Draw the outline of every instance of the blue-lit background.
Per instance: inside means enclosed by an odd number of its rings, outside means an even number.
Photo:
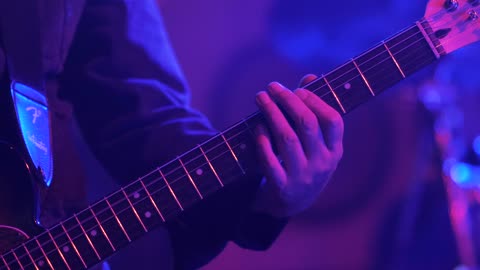
[[[245,251],[231,244],[223,254],[211,263],[205,270],[230,269],[449,269],[458,262],[458,255],[448,215],[446,197],[440,177],[442,169],[434,144],[434,114],[422,102],[434,102],[439,98],[427,90],[448,87],[452,102],[461,112],[447,119],[459,127],[461,140],[480,153],[480,125],[478,120],[480,99],[479,46],[474,46],[454,54],[358,109],[346,118],[345,151],[344,158],[331,183],[313,208],[291,221],[283,234],[268,252]],[[223,129],[256,110],[254,98],[256,92],[264,89],[268,82],[277,80],[290,87],[295,87],[300,77],[307,73],[324,73],[412,23],[423,16],[426,1],[372,0],[319,1],[315,0],[246,0],[238,1],[210,0],[204,1],[158,0],[177,55],[192,89],[194,106],[206,114],[218,129]],[[454,178],[463,183],[478,181],[478,169],[467,163],[459,163],[449,171]]]

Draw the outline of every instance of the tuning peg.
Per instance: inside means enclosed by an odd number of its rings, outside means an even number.
[[[459,2],[458,4],[458,0],[446,0],[444,4],[444,8],[448,11],[450,12],[454,11],[458,8]],[[471,0],[474,1],[476,0]]]

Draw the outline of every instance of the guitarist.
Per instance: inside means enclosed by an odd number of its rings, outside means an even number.
[[[41,222],[47,228],[83,208],[93,192],[92,186],[99,187],[111,178],[123,185],[207,139],[216,133],[204,117],[189,107],[189,91],[168,41],[161,18],[154,0],[119,0],[115,1],[81,0],[17,0],[13,1],[0,1],[0,18],[2,42],[0,49],[0,66],[2,101],[9,99],[9,84],[13,81],[24,82],[37,89],[45,89],[50,112],[55,179],[41,201]],[[157,260],[154,269],[192,269],[204,265],[222,250],[228,240],[246,248],[264,250],[270,246],[289,218],[310,206],[328,181],[342,155],[343,121],[339,114],[311,92],[301,89],[291,91],[277,82],[268,85],[267,90],[257,93],[256,101],[266,120],[266,124],[257,126],[255,138],[258,146],[258,159],[265,176],[261,181],[241,181],[208,199],[154,234],[155,244],[146,247],[154,250]],[[312,75],[304,77],[303,84],[316,78]],[[287,116],[294,122],[291,126],[287,120]],[[273,148],[278,150],[279,157],[274,153]]]

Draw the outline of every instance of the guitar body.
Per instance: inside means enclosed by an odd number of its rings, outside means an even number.
[[[35,222],[37,216],[36,203],[36,198],[33,175],[28,164],[19,152],[12,146],[5,142],[0,142],[0,155],[1,159],[0,166],[0,254],[17,246],[28,239],[28,235],[35,235],[42,230]]]

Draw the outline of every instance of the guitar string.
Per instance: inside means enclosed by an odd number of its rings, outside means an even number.
[[[451,12],[446,10],[442,10],[429,17],[425,17],[419,20],[418,23],[421,24],[425,22],[429,22],[429,26],[424,30],[432,29],[432,23],[437,18]],[[386,42],[395,38],[412,29],[418,25],[414,25],[401,31],[393,36],[384,41]],[[435,49],[438,49],[438,47],[449,43],[458,37],[450,35],[449,37],[442,41],[439,45],[435,46]],[[350,62],[347,62],[332,71],[324,76],[315,80],[310,83],[305,86],[307,86],[314,83],[318,81],[329,74],[334,72],[341,68]],[[454,12],[458,13],[465,12],[472,9],[467,5],[463,5]],[[435,24],[436,28],[443,29],[443,27],[448,25],[450,23],[447,21],[441,21],[440,25]],[[352,59],[354,60],[366,54],[367,54],[373,50],[378,48],[378,45],[372,48],[364,53]],[[473,23],[477,23],[478,25],[478,20],[474,21],[470,20],[464,20],[462,24]],[[356,69],[352,67],[352,69],[346,72],[347,73]],[[405,39],[396,44],[397,45],[405,40]],[[419,34],[418,33],[412,34],[414,35]],[[405,38],[407,39],[412,36]],[[394,48],[392,46],[390,49]]]
[[[417,26],[415,25],[406,30],[386,40],[390,40],[397,37],[406,32],[407,32]],[[396,44],[390,47],[390,49],[391,49],[396,46],[403,42],[407,39],[413,36],[418,34],[420,32],[415,32],[417,33],[413,34],[405,39],[400,41]],[[359,56],[355,57],[357,58],[362,56],[368,53],[373,50],[378,48],[378,46],[375,46],[375,47]],[[376,55],[362,64],[364,64],[381,54],[386,53],[384,52],[383,52]],[[139,181],[135,181],[130,184],[124,187],[124,189],[131,185],[139,183],[137,182]],[[333,81],[338,79],[344,75],[350,71],[348,71],[343,74],[337,77],[336,79],[332,80]],[[325,84],[320,87],[311,91],[314,92],[321,88],[326,86],[326,84]],[[111,210],[107,208],[97,214],[105,213],[104,212],[107,211]],[[127,208],[120,211],[119,214],[123,212],[132,208],[128,207]],[[391,57],[387,57],[387,58],[380,62],[381,63],[390,59],[391,59]],[[344,66],[344,65],[339,67],[331,72],[329,73],[332,73],[337,70]],[[207,163],[204,163],[204,164],[196,168],[197,169],[207,165]],[[112,196],[113,195],[119,193],[117,192],[116,192],[105,198],[106,199]],[[219,156],[222,156],[227,153],[227,155],[229,151],[226,151]],[[172,172],[182,168],[178,167],[171,171]],[[351,79],[350,80],[350,81],[354,79],[359,77],[359,75],[358,75]],[[454,37],[450,38],[449,38],[447,42],[450,42]],[[372,69],[379,64],[376,64],[369,69]],[[202,158],[202,156],[198,156],[193,159]],[[94,206],[96,205],[94,204],[87,208],[89,209]],[[306,85],[308,85],[312,84],[317,81],[312,82]],[[213,151],[212,150],[217,147],[215,146],[209,151]],[[175,180],[170,183],[175,183],[173,182],[180,180],[178,179]],[[409,46],[402,50],[402,51],[406,49],[412,45],[409,45]],[[62,236],[64,234],[59,235],[55,236],[56,237]],[[8,252],[4,254],[4,256],[9,254],[9,252]],[[51,228],[47,230],[50,230],[56,228],[54,227]],[[419,39],[415,43],[420,41],[423,39]],[[158,190],[159,191],[167,187],[164,186],[162,189]],[[41,234],[35,237],[40,237],[43,233]],[[82,237],[83,235],[82,234],[77,237]],[[219,135],[215,135],[213,139]],[[164,166],[168,165],[170,162],[164,165]],[[218,146],[223,145],[223,143],[219,145],[216,145]],[[139,200],[136,204],[140,203],[140,201]],[[349,70],[353,72],[354,69]],[[395,54],[395,55],[399,53],[400,51],[396,53]],[[94,228],[99,226],[95,225]],[[196,170],[194,170],[190,172],[194,172]],[[159,178],[159,179],[163,180],[163,178]],[[145,198],[142,200],[144,200],[149,198]],[[11,252],[13,252],[14,249],[13,248]],[[35,249],[31,250],[35,252]],[[227,130],[222,133],[229,131]],[[243,131],[239,133],[239,134],[244,132]],[[89,219],[85,220],[83,221],[89,221],[87,220]],[[50,241],[46,241],[48,242],[44,244],[46,244]],[[322,96],[321,97],[325,96],[325,94]],[[83,211],[79,213],[79,214],[83,212]],[[234,128],[235,126],[231,127]],[[237,133],[235,136],[238,135]],[[187,153],[183,154],[186,155]],[[141,191],[142,189],[138,190]],[[340,87],[335,88],[336,89]],[[155,182],[150,183],[151,184]],[[72,229],[76,227],[71,228]],[[444,41],[443,44],[445,43]],[[368,70],[364,71],[365,72]],[[235,146],[236,147],[239,145]],[[192,149],[193,150],[196,148]],[[69,219],[65,220],[66,221]]]
[[[41,253],[41,257],[34,258],[35,262],[31,262],[31,259],[27,258],[28,254],[25,254],[17,257],[20,259],[16,260],[15,257],[12,261],[8,262],[8,266],[24,259],[28,259],[29,263],[22,264],[24,267],[28,267],[34,264],[38,264],[38,260],[42,260],[43,256]],[[72,242],[86,236],[83,232],[76,236],[71,236],[71,240],[72,241],[68,240],[62,243],[58,242],[56,238],[60,236],[67,235],[64,233],[57,235],[53,236],[58,246],[62,247],[66,245],[71,245]],[[218,160],[218,159],[230,154],[230,150],[226,150],[210,160],[213,161]],[[144,198],[138,200],[132,203],[134,207],[138,205],[143,202],[149,202],[149,196],[144,196]],[[45,254],[48,256],[62,251],[55,248],[49,251],[45,251]],[[94,229],[100,230],[100,225],[96,224],[92,226],[94,227],[86,228],[85,227],[85,231],[88,232]],[[131,207],[127,207],[115,213],[118,216],[127,211],[132,209]],[[150,193],[151,197],[152,197],[159,192],[165,189],[165,186],[159,189]],[[191,173],[200,168],[202,168],[209,164],[205,163],[202,165],[197,167],[189,172]],[[243,130],[231,137],[233,138],[248,131]],[[51,243],[53,244],[53,241],[49,239],[49,240],[41,244],[44,246]],[[37,247],[29,250],[30,254],[36,251],[41,250]],[[237,149],[243,143],[240,143],[233,146],[232,145],[232,149]],[[115,217],[110,217],[100,223],[104,224],[108,221],[113,219]],[[45,232],[32,239],[27,240],[30,241],[34,241],[38,237],[47,232]],[[14,248],[13,250],[4,254],[3,257],[16,249],[18,252],[18,248]],[[143,188],[136,191],[137,192],[141,192],[146,190]],[[82,223],[92,219],[93,218],[88,218],[87,220],[83,220]],[[75,228],[80,226],[75,226],[69,229],[71,230]],[[239,176],[243,174],[239,173],[234,176]],[[153,181],[158,181],[158,179],[164,179],[162,178],[158,178]],[[174,182],[178,181],[181,178],[177,178]],[[178,207],[176,210],[178,212],[181,210]],[[136,192],[132,192],[128,194],[131,195]],[[53,227],[47,230],[49,231],[55,227]],[[91,209],[89,207],[84,211]],[[21,248],[20,251],[25,252]],[[61,222],[62,225],[65,222]],[[151,205],[151,202],[148,204]],[[61,226],[57,225],[55,226]],[[113,203],[112,206],[113,208]],[[79,255],[74,255],[77,256]],[[49,258],[51,261],[50,257]],[[106,258],[101,258],[104,259]]]
[[[123,210],[119,212],[119,214],[124,211],[130,209],[128,208],[124,209]],[[103,213],[104,212],[104,211],[108,211],[111,209],[104,209]],[[228,151],[227,151],[223,153],[222,154],[221,156],[225,154],[226,153],[228,153]],[[177,167],[177,168],[172,171],[174,171],[179,169],[179,167]],[[199,167],[202,167],[206,165],[206,163],[201,166]],[[129,188],[127,187],[131,185],[129,185],[128,185],[123,188]],[[194,159],[201,157],[200,158],[203,156],[199,156]],[[132,183],[130,184],[135,184],[136,182],[136,181]],[[62,236],[60,235],[56,235],[58,236],[54,236],[57,237]],[[81,237],[84,235],[80,235],[77,237]],[[31,252],[34,252],[36,250],[31,250]],[[96,205],[93,205],[88,208],[90,208]],[[55,227],[52,228],[48,230],[51,230],[55,228]],[[174,181],[170,182],[172,183],[176,182]],[[37,236],[37,237],[41,236],[41,234]],[[103,212],[101,212],[97,213],[100,214]],[[83,221],[89,221],[87,220],[89,219],[85,220]],[[6,255],[9,253],[4,254]],[[418,33],[419,32],[415,33],[418,34]],[[110,194],[109,198],[111,196]],[[213,149],[216,147],[212,148]],[[115,194],[118,192],[114,193]],[[48,240],[47,243],[49,242]],[[411,27],[410,29],[412,29]],[[399,43],[401,43],[400,41]],[[397,43],[396,45],[398,45]],[[358,77],[357,75],[356,77]],[[316,91],[315,89],[314,91]],[[227,132],[226,130],[225,132]],[[163,188],[165,188],[164,186]],[[54,250],[53,252],[55,252]],[[407,29],[407,31],[408,31],[408,30]],[[393,47],[393,46],[392,45],[392,47]],[[388,58],[387,59],[388,61]],[[367,62],[368,62],[368,61],[367,60]],[[366,63],[366,62],[365,61],[365,63]],[[372,68],[373,68],[373,67],[372,66]],[[323,86],[322,85],[322,87],[323,87]],[[318,89],[317,88],[317,90],[318,90]],[[233,138],[233,137],[232,136],[232,138]],[[166,163],[166,165],[167,165],[167,164]],[[163,180],[163,179],[162,178],[162,180]],[[112,193],[112,195],[113,195],[113,194]],[[153,195],[153,194],[152,193],[152,195]],[[108,197],[107,196],[107,198],[108,198]],[[79,212],[79,214],[80,214],[80,213]],[[91,218],[90,217],[90,219],[91,219]],[[67,221],[67,220],[66,219],[66,221]],[[98,225],[97,224],[97,226],[98,226]],[[79,227],[79,226],[78,225],[78,227]],[[74,226],[74,228],[75,228],[75,227]],[[89,228],[89,230],[90,230],[90,229]],[[67,243],[68,243],[68,242],[67,241]],[[46,243],[45,242],[45,244],[46,244]],[[61,243],[61,245],[62,245],[62,244]],[[12,249],[12,251],[13,251],[13,250]],[[49,252],[49,254],[50,254],[50,253]]]
[[[370,68],[363,71],[359,74],[353,77],[346,82],[341,85],[336,87],[331,87],[335,90],[337,90],[347,83],[352,81],[357,78],[361,77],[361,74],[364,74],[386,61],[390,60],[394,60],[398,61],[412,56],[405,55],[398,57],[396,56],[418,43],[426,40],[422,34],[421,38],[413,42],[408,46],[398,51],[399,52],[392,53],[393,57],[388,56],[374,65]],[[359,73],[358,69],[354,67],[335,78],[328,81],[331,85],[335,81],[340,79],[343,76],[353,71]],[[309,83],[302,87],[305,88],[322,80],[337,70],[333,71],[328,73],[321,76]],[[393,46],[389,47],[389,50],[392,50],[401,43],[411,38],[412,37],[421,33],[421,31],[418,31]],[[358,67],[361,67],[370,61],[385,53],[388,53],[388,51],[382,51],[382,52],[372,57],[364,63],[358,64]],[[323,82],[323,85],[319,87],[312,91],[312,92],[329,85]],[[352,60],[344,64],[337,69],[339,69],[347,65],[352,63]],[[332,91],[328,91],[323,95],[319,97],[323,97]],[[446,44],[451,41],[450,40],[447,42],[442,42],[441,45]],[[380,46],[377,45],[374,49],[378,49]],[[352,59],[354,62],[358,57]],[[428,56],[427,54],[423,56]],[[435,48],[438,49],[438,46]],[[411,51],[415,52],[416,50]],[[399,68],[396,69],[399,70]]]
[[[225,151],[218,156],[211,160],[215,160],[229,153],[229,151]],[[232,136],[231,136],[230,140],[241,134],[245,133],[246,131],[244,130]],[[131,207],[128,207],[124,209],[120,211],[119,211],[117,215],[119,215],[125,211],[130,210],[131,210]],[[208,164],[207,163],[203,163],[203,164],[196,168],[189,172],[193,173],[195,170],[204,166]],[[148,199],[149,198],[145,198],[143,199],[135,202],[134,205],[137,205],[143,201]],[[81,234],[77,236],[72,238],[72,241],[78,239],[79,237],[83,237],[83,234]],[[99,228],[98,224],[93,226],[95,227],[86,229],[88,231],[95,228]],[[165,188],[166,187],[164,187],[159,190],[152,192],[151,196],[158,192]],[[55,250],[51,250],[53,251],[48,252],[48,254],[56,253],[57,251]],[[193,159],[202,158],[203,158],[203,156],[198,156]],[[180,179],[177,179],[171,182],[171,184],[175,182]],[[65,244],[66,243],[59,243],[59,246],[61,246]],[[57,238],[63,234],[59,235],[57,235],[53,238]],[[236,148],[240,145],[235,145],[234,148]],[[134,182],[130,184],[139,184]],[[45,244],[49,243],[51,241],[47,241]],[[131,185],[129,185],[124,188],[125,190],[126,188]],[[66,244],[70,244],[67,240]],[[106,209],[107,212],[111,209]],[[88,219],[83,221],[84,222],[88,221]],[[33,248],[32,252],[36,251]],[[141,189],[136,191],[142,191],[142,189]],[[158,178],[161,179],[160,181],[164,179],[162,178]],[[105,222],[109,219],[106,220],[102,222]],[[131,194],[135,193],[133,192],[134,193],[129,193]],[[100,214],[101,212],[97,213]],[[179,169],[179,167],[176,168]],[[94,206],[89,207],[90,208]],[[54,228],[49,229],[50,230]]]
[[[442,43],[444,44],[450,42],[451,40],[455,38],[456,37],[452,37],[448,38],[448,40]],[[314,90],[312,91],[314,92],[318,90],[320,89],[318,88]],[[222,155],[226,153],[228,153],[228,151],[222,154]],[[364,53],[364,54],[368,53],[368,51]],[[313,82],[309,83],[311,84],[315,83]],[[5,253],[5,255],[9,254],[7,253],[9,252]],[[199,167],[201,167],[205,165],[205,164],[201,166]],[[89,207],[91,207],[95,206],[93,205],[91,206]],[[324,95],[322,97],[326,95],[324,93]],[[343,66],[338,67],[340,68]],[[326,85],[321,86],[323,87]],[[176,170],[179,168],[174,169]],[[429,19],[431,18],[430,16]],[[374,49],[377,47],[373,48]],[[336,70],[332,71],[333,72]],[[408,31],[407,29],[406,31]],[[395,35],[394,37],[396,37]],[[339,77],[341,77],[340,75]],[[2,255],[1,257],[3,257]],[[424,21],[425,21],[425,20],[424,19]],[[410,29],[411,29],[411,28],[410,27]],[[404,32],[405,32],[405,31],[404,30]],[[398,36],[398,35],[397,34],[397,36]],[[401,42],[400,41],[400,43],[401,43]],[[438,46],[437,45],[437,47],[438,47]],[[385,61],[385,60],[384,59],[384,61]],[[383,61],[382,60],[382,62],[383,62]],[[375,67],[375,66],[374,65],[374,67]],[[373,68],[373,67],[372,66],[372,68]],[[347,71],[347,73],[348,73],[348,72]],[[322,75],[322,77],[323,77],[323,76]],[[357,75],[357,77],[358,77],[358,76]],[[351,78],[351,80],[352,80],[352,79]],[[320,86],[320,88],[321,88],[321,87]],[[233,128],[233,127],[232,126],[232,128]],[[215,137],[215,136],[214,135],[214,137]],[[136,181],[135,180],[135,182],[136,182]],[[132,182],[132,184],[133,184],[133,183]],[[125,186],[125,188],[126,188],[126,187]],[[114,192],[114,194],[115,194],[115,193]],[[108,197],[107,196],[107,198],[108,198]],[[108,210],[108,209],[107,208],[107,210]],[[57,237],[58,237],[58,236],[57,235]],[[12,251],[13,253],[13,250]]]
[[[443,39],[439,44],[434,47],[437,49],[441,46],[444,46],[448,44],[457,40],[459,38],[455,35],[452,35],[447,38]],[[329,73],[318,78],[303,87],[307,87],[322,80],[331,73],[335,72],[333,71]],[[399,57],[401,58],[395,57],[397,55],[401,52],[409,48],[407,47],[391,55],[393,55],[396,60],[404,59],[410,56]],[[391,57],[387,57],[387,58],[381,61],[377,65],[371,66],[373,67],[362,72],[363,74],[380,64],[388,60],[392,59]],[[330,83],[335,80],[338,79],[346,73],[357,70],[353,68],[351,69],[330,82]],[[311,92],[314,92],[328,85],[325,83]],[[362,75],[358,75],[347,81],[349,82],[361,76]],[[328,95],[332,91],[326,91],[321,97]],[[469,24],[473,23],[473,21],[464,21],[463,24]],[[424,40],[420,39],[411,44],[418,43]],[[413,36],[419,33],[419,32],[416,33],[405,39],[408,39]],[[406,40],[403,40],[396,44],[397,46]],[[340,88],[340,86],[333,88],[334,91]],[[351,63],[352,62],[348,62],[343,65],[339,68]],[[348,94],[346,91],[345,94],[338,97],[342,97]],[[378,44],[374,49],[379,48]],[[373,57],[374,58],[380,55],[381,53]],[[427,60],[427,58],[423,59],[417,59],[420,60]],[[427,62],[422,62],[422,65],[426,63]],[[431,26],[427,28],[425,29],[431,28]],[[394,48],[392,46],[390,49]],[[479,22],[474,22],[477,23]]]
[[[129,210],[132,208],[128,207],[119,212],[118,215],[124,211]],[[226,153],[228,153],[228,151],[226,151],[219,156],[223,156]],[[206,163],[205,163],[199,167],[198,168],[202,167],[206,165]],[[80,234],[80,235],[76,237],[83,237],[83,234]],[[94,228],[98,227],[98,225],[96,225],[92,228]],[[50,253],[55,252],[57,251],[53,251],[47,254],[52,254]],[[199,156],[194,159],[198,158],[203,156]],[[179,169],[179,167],[178,166],[175,170]],[[141,201],[139,201],[135,203],[137,204]],[[170,182],[173,183],[177,180]],[[110,209],[106,209],[107,212]],[[93,205],[88,208],[95,206]],[[163,188],[159,190],[159,191],[163,189],[164,187]],[[32,250],[32,252],[34,251],[36,250]],[[242,132],[239,133],[243,133],[243,130]],[[135,183],[130,183],[132,184],[136,183],[134,182]],[[127,188],[128,186],[124,187]],[[87,229],[90,230],[91,228]],[[55,236],[58,237],[59,235]],[[4,254],[7,255],[8,253]],[[85,220],[83,221],[88,221],[86,220]],[[62,244],[61,244],[59,245],[64,245]],[[236,147],[239,145],[235,146]],[[115,194],[118,192],[114,193]],[[315,89],[314,91],[316,91]],[[146,199],[148,199],[147,197]],[[76,239],[75,237],[74,239]],[[67,243],[68,245],[68,242]]]
[[[117,215],[119,215],[125,211],[127,210],[131,210],[130,206],[118,212]],[[78,236],[73,238],[72,242],[80,237],[83,237],[83,233]],[[99,229],[101,228],[97,225],[95,225],[93,226],[95,227],[87,229],[89,230],[97,228]],[[141,201],[146,200],[149,198],[145,198],[140,201],[138,201],[134,204],[137,205],[141,202]],[[58,250],[53,250],[47,253],[49,254],[56,253],[57,251]],[[229,151],[226,151],[219,156],[222,156],[229,153]],[[57,235],[53,238],[57,238],[63,235]],[[113,219],[111,218],[110,218],[102,222],[105,222],[110,219]],[[160,191],[166,187],[164,187],[157,191]],[[153,192],[151,195],[153,196],[156,192]],[[72,244],[67,241],[66,244]],[[33,252],[36,250],[34,249],[30,251]],[[59,246],[65,245],[63,244],[59,244]],[[51,241],[47,241],[45,244],[50,242]],[[202,165],[204,166],[207,164],[206,163]],[[175,180],[171,183],[176,182],[176,180]],[[84,222],[88,220],[89,219],[82,221]],[[242,133],[244,132],[246,131],[242,131]],[[234,147],[236,148],[238,145]],[[164,179],[158,178],[162,180]],[[110,209],[106,209],[107,211]],[[201,165],[199,168],[202,167]],[[26,255],[22,256],[25,257]],[[93,218],[88,218],[91,219]],[[6,255],[9,253],[5,254]],[[19,258],[22,259],[24,258]]]

